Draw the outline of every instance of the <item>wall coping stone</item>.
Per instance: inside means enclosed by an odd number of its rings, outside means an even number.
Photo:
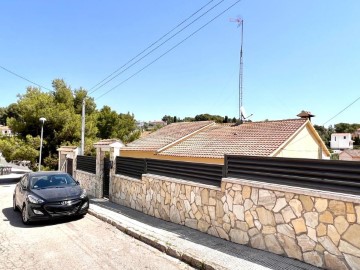
[[[88,172],[76,169],[75,172],[76,173],[81,173],[86,175],[95,176],[96,178],[96,174],[95,174]]]
[[[214,190],[221,191],[221,187],[200,183],[189,181],[182,179],[173,178],[171,177],[161,176],[153,174],[143,174],[143,177],[147,177],[159,180],[167,181],[182,184],[197,187],[213,189]]]
[[[307,188],[297,187],[286,185],[270,183],[266,182],[256,181],[238,178],[222,178],[223,183],[224,182],[236,184],[241,184],[263,189],[275,190],[283,192],[294,193],[306,195],[323,198],[328,199],[339,200],[343,201],[356,203],[360,203],[360,196],[358,195],[340,193]]]
[[[125,180],[136,182],[141,182],[142,180],[137,178],[128,176],[121,174],[115,174],[115,177],[121,178]]]

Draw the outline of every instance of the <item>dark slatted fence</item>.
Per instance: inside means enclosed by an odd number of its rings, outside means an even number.
[[[222,165],[185,162],[150,159],[143,159],[123,157],[116,157],[116,174],[120,174],[140,179],[143,173],[148,173],[182,179],[207,184],[220,186],[222,175],[223,167]]]
[[[266,182],[304,187],[315,189],[355,194],[360,194],[360,163],[351,161],[324,160],[289,158],[258,157],[252,156],[239,156],[225,155],[225,166],[224,177],[241,178]]]
[[[78,154],[77,159],[76,169],[79,170],[91,173],[96,174],[96,157],[90,156],[85,156],[79,155]]]
[[[170,177],[177,178],[208,184],[220,186],[222,175],[223,167],[222,165],[210,164],[197,163],[162,160],[151,159],[147,159],[147,173],[161,175]]]
[[[116,156],[116,174],[120,174],[132,177],[139,179],[141,179],[142,175],[142,174],[146,173],[146,163],[145,159],[133,158]]]

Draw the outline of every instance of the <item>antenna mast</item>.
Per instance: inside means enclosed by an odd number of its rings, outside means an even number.
[[[242,18],[238,18],[236,19],[230,19],[231,22],[235,22],[238,23],[238,27],[241,27],[241,31],[240,50],[240,59],[239,78],[239,120],[240,124],[242,123],[246,116],[242,113],[243,94],[243,20]]]

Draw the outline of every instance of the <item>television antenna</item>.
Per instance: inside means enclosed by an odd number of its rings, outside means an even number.
[[[234,22],[238,24],[238,28],[241,27],[241,31],[240,50],[240,59],[239,78],[239,121],[241,125],[246,118],[246,116],[242,114],[243,103],[242,105],[243,101],[243,26],[244,22],[242,18],[240,17],[239,17],[235,19],[231,18],[230,21],[230,22]]]

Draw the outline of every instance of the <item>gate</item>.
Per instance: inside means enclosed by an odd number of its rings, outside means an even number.
[[[103,197],[109,198],[109,191],[110,173],[111,163],[109,158],[104,158],[103,178]]]
[[[66,167],[66,172],[72,176],[73,176],[73,159],[69,158],[67,158]]]

